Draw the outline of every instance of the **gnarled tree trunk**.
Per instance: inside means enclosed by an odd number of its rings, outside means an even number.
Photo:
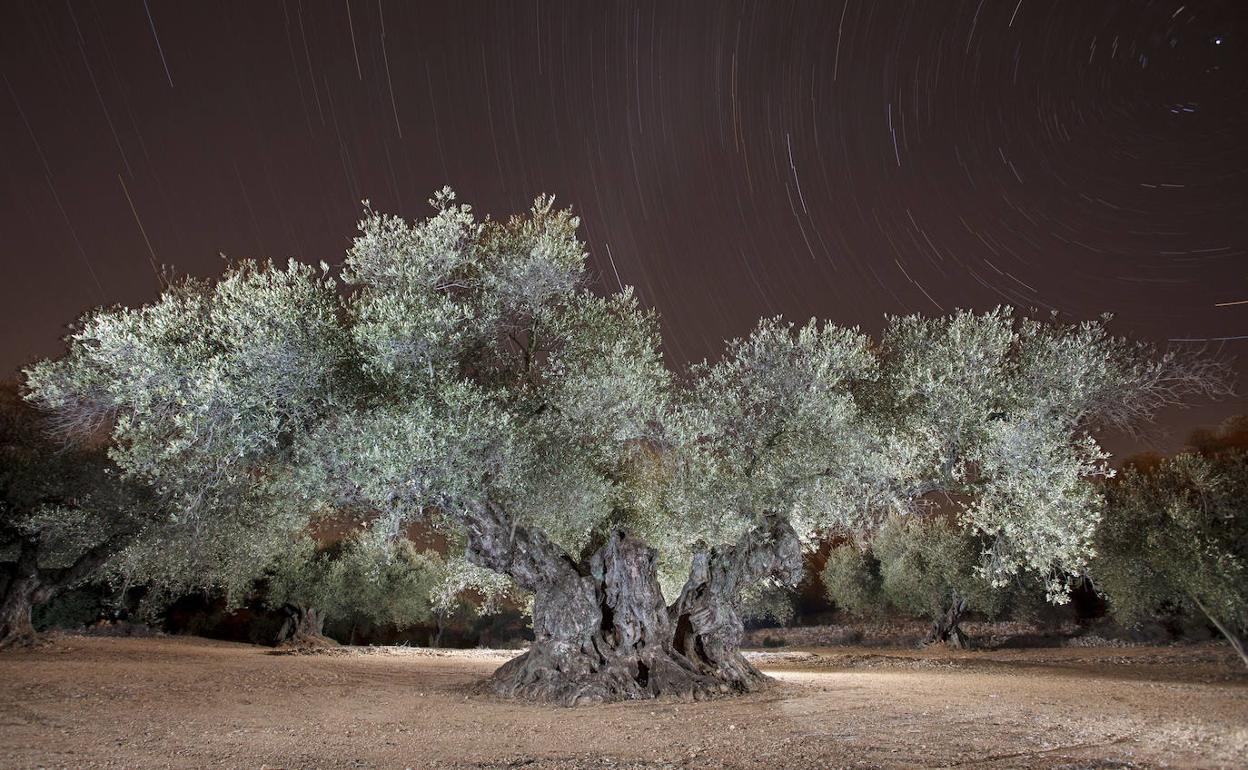
[[[802,559],[800,542],[788,522],[780,517],[768,517],[764,523],[748,531],[736,545],[701,552],[694,557],[689,579],[671,610],[675,647],[701,670],[737,692],[750,692],[766,681],[765,677],[741,655],[739,650],[744,631],[738,605],[742,589],[767,577],[775,577],[786,585],[796,586],[802,575]]]
[[[0,599],[0,649],[30,643],[36,636],[31,617],[33,606],[38,602],[35,598],[41,594],[40,586],[36,577],[16,577],[10,579]]]
[[[491,504],[476,506],[466,516],[469,557],[473,562],[508,575],[521,587],[534,593],[533,619],[534,640],[528,651],[500,667],[490,679],[491,690],[500,695],[572,705],[667,695],[696,697],[717,691],[717,683],[702,675],[672,648],[670,625],[655,571],[655,551],[622,531],[613,532],[586,565],[579,565],[543,534],[515,525],[504,511]]]
[[[33,641],[36,635],[32,622],[32,610],[35,605],[48,601],[55,594],[55,587],[45,582],[38,565],[39,547],[37,541],[22,541],[16,562],[2,565],[6,573],[0,598],[0,649],[27,644]]]
[[[585,564],[579,564],[543,534],[516,525],[502,509],[487,503],[467,511],[468,555],[473,562],[508,575],[522,588],[534,594],[533,620],[534,642],[527,652],[500,667],[490,679],[491,690],[502,696],[551,701],[566,705],[666,696],[699,699],[713,694],[751,689],[764,679],[737,651],[742,633],[732,592],[758,570],[777,565],[776,558],[764,558],[755,553],[768,549],[761,540],[739,554],[733,549],[708,556],[707,565],[715,565],[704,582],[715,587],[715,599],[699,598],[695,608],[691,591],[686,617],[705,605],[718,607],[705,620],[699,617],[696,636],[705,637],[701,647],[714,652],[691,657],[677,642],[679,636],[674,619],[682,616],[666,606],[657,577],[656,552],[623,530],[613,531]],[[787,554],[788,540],[781,538],[780,549]],[[793,553],[800,571],[800,555]]]
[[[84,581],[103,565],[128,535],[118,535],[81,554],[68,568],[43,568],[39,567],[40,545],[38,538],[21,540],[16,562],[0,564],[4,576],[0,593],[0,648],[32,642],[36,636],[31,619],[33,607],[48,601],[60,592]]]
[[[311,647],[336,646],[337,642],[323,634],[324,617],[317,608],[286,604],[281,608],[286,617],[278,633],[276,644],[280,646]]]
[[[924,646],[936,643],[944,643],[953,648],[962,649],[969,647],[969,640],[960,628],[959,624],[967,609],[966,599],[962,597],[955,590],[950,592],[950,601],[944,612],[934,621],[927,635],[920,644]]]

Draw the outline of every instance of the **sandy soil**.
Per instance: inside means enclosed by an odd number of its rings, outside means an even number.
[[[191,638],[61,638],[37,649],[0,654],[0,768],[512,768],[563,770],[590,768],[737,768],[934,767],[1031,768],[1248,767],[1248,673],[1219,645],[1153,648],[1064,648],[963,653],[843,648],[759,653],[758,664],[779,680],[767,693],[702,703],[651,701],[569,709],[505,702],[478,693],[475,685],[509,653],[437,653],[401,648],[348,649],[328,655],[275,655],[263,648]]]

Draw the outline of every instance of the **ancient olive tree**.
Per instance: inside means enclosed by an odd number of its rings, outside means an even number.
[[[255,484],[285,503],[265,509],[306,523],[313,512],[349,503],[379,511],[376,527],[395,536],[410,522],[424,518],[455,536],[469,562],[501,573],[533,596],[534,645],[500,670],[492,680],[498,693],[566,702],[720,691],[722,682],[680,654],[656,576],[656,554],[638,535],[659,519],[651,469],[669,440],[663,433],[670,377],[661,360],[655,319],[628,292],[602,297],[586,291],[585,250],[576,237],[577,220],[543,197],[525,217],[479,221],[446,190],[434,199],[435,215],[416,224],[367,212],[338,282],[326,267],[242,263],[215,282],[184,281],[144,308],[106,308],[83,317],[64,358],[39,364],[27,373],[33,398],[69,422],[110,425],[117,462],[134,476],[152,481],[179,504],[180,515],[210,532],[223,512],[236,510],[222,491]]]
[[[1143,413],[1183,383],[1145,351],[1107,337],[1097,324],[1074,327],[1015,320],[1009,312],[894,321],[880,346],[857,331],[813,323],[799,328],[771,320],[678,385],[662,362],[656,320],[628,291],[602,296],[587,291],[586,256],[575,217],[541,197],[524,217],[480,221],[446,189],[433,198],[434,215],[415,223],[367,212],[338,279],[328,267],[242,263],[215,282],[184,281],[146,307],[103,309],[83,317],[64,357],[29,370],[31,397],[70,424],[110,426],[117,463],[177,503],[179,521],[198,532],[213,532],[223,511],[257,524],[257,548],[276,541],[263,532],[303,530],[315,512],[352,504],[378,512],[374,528],[393,539],[417,519],[441,529],[469,563],[501,574],[532,595],[533,645],[491,678],[498,694],[573,703],[668,694],[690,696],[753,688],[762,678],[739,654],[741,594],[757,582],[792,583],[799,575],[801,540],[836,524],[868,522],[890,506],[908,509],[928,491],[974,491],[966,522],[991,538],[997,574],[1081,563],[1095,515],[1086,512],[1086,478],[1101,472],[1102,453],[1086,434],[1095,418]],[[231,503],[240,488],[266,502],[257,509]]]
[[[151,495],[140,486],[122,480],[120,472],[99,448],[81,444],[66,446],[57,437],[47,415],[24,403],[13,388],[0,389],[0,648],[34,638],[31,618],[32,608],[53,598],[58,593],[97,576],[106,563],[131,541],[158,510]]]
[[[1044,577],[1049,598],[1060,603],[1068,597],[1068,580],[1085,569],[1101,507],[1099,480],[1113,473],[1093,431],[1105,427],[1132,430],[1151,419],[1159,408],[1201,395],[1215,395],[1227,391],[1226,367],[1218,361],[1176,351],[1159,352],[1147,344],[1110,335],[1103,320],[1075,324],[1019,316],[1006,307],[985,313],[959,312],[940,318],[907,317],[890,319],[878,349],[881,374],[867,400],[876,419],[878,471],[871,476],[880,482],[871,491],[880,509],[913,514],[938,495],[957,509],[960,521],[985,541],[984,575],[998,586],[1027,571]]]
[[[324,633],[325,621],[332,620],[350,629],[346,639],[353,644],[356,633],[383,626],[403,628],[430,620],[435,616],[434,598],[445,578],[445,564],[436,552],[420,552],[408,539],[379,538],[370,530],[319,548],[311,538],[300,538],[268,571],[265,589],[265,603],[287,614],[276,640],[280,644],[303,646],[333,643]]]
[[[1166,608],[1187,610],[1203,614],[1226,638],[1239,656],[1248,664],[1248,477],[1248,451],[1232,450],[1208,457],[1186,453],[1163,461],[1149,472],[1129,468],[1107,486],[1105,513],[1096,537],[1097,554],[1089,570],[1097,588],[1108,597],[1113,615],[1124,622],[1133,622]]]

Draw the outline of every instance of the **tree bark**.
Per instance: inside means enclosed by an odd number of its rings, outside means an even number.
[[[1248,665],[1248,646],[1246,646],[1244,637],[1229,625],[1222,622],[1197,598],[1193,595],[1193,599],[1197,606],[1213,624],[1228,642],[1247,667]]]
[[[781,517],[769,516],[764,522],[748,531],[736,545],[701,552],[694,557],[690,576],[670,612],[674,628],[674,646],[702,672],[734,691],[747,692],[766,684],[767,678],[740,654],[740,646],[744,633],[744,625],[738,613],[741,590],[767,577],[773,577],[794,588],[802,576],[801,544],[789,523]]]
[[[337,642],[323,634],[324,618],[317,608],[286,604],[281,607],[286,617],[278,633],[276,646],[312,647],[336,646]]]
[[[962,597],[955,590],[950,592],[950,601],[944,612],[934,621],[927,635],[920,644],[924,646],[937,643],[944,643],[955,649],[964,649],[969,647],[969,640],[960,628],[959,624],[967,609],[966,599]]]
[[[568,706],[667,695],[685,698],[701,698],[727,689],[674,648],[672,627],[657,578],[655,551],[622,530],[613,531],[585,564],[579,564],[543,534],[519,526],[498,506],[487,504],[472,507],[464,516],[468,535],[468,556],[474,563],[509,575],[521,588],[534,593],[533,618],[534,641],[527,652],[501,666],[490,679],[490,689],[505,697],[550,701]]]
[[[41,593],[37,578],[31,577],[10,579],[3,595],[0,599],[0,649],[28,644],[34,640],[36,636],[31,617],[36,595]]]
[[[50,599],[55,594],[55,587],[45,582],[38,566],[39,545],[37,541],[23,540],[16,561],[5,566],[6,576],[3,595],[0,595],[0,649],[28,644],[36,638],[31,616],[33,607]]]

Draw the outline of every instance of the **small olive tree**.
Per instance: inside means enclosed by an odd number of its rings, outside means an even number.
[[[445,564],[436,552],[420,551],[407,539],[379,541],[372,532],[363,532],[319,550],[311,538],[301,538],[268,570],[265,603],[286,613],[286,617],[277,639],[278,644],[305,646],[333,643],[323,633],[327,619],[350,626],[349,641],[353,642],[357,631],[389,625],[400,629],[430,620],[435,615],[434,595],[445,579]]]
[[[1105,513],[1096,537],[1096,556],[1089,570],[1097,588],[1108,597],[1113,615],[1127,623],[1152,615],[1165,606],[1202,613],[1217,628],[1247,665],[1248,661],[1248,485],[1248,451],[1232,450],[1208,457],[1188,453],[1165,460],[1147,472],[1128,467],[1107,489]]]
[[[924,518],[893,516],[884,523],[871,539],[869,547],[861,548],[851,542],[834,548],[821,576],[829,597],[849,613],[862,616],[874,614],[889,606],[903,613],[932,620],[932,626],[922,644],[941,642],[959,648],[967,646],[968,640],[959,625],[967,612],[974,611],[990,616],[996,615],[1006,606],[1010,589],[992,586],[984,575],[985,547],[982,537],[937,517]]]
[[[292,540],[288,550],[281,551],[260,577],[266,583],[263,594],[265,606],[283,612],[283,621],[275,639],[276,644],[303,647],[331,645],[337,643],[324,635],[324,625],[333,590],[330,577],[334,558],[329,553],[318,549],[317,543],[309,535]]]
[[[880,560],[883,595],[889,603],[900,610],[931,620],[932,625],[922,644],[942,642],[959,649],[968,645],[968,640],[959,625],[969,610],[993,617],[1004,608],[1008,599],[1008,587],[992,586],[983,573],[985,548],[983,538],[938,518],[924,520],[894,518],[873,538],[872,549]]]
[[[851,541],[832,546],[820,576],[827,597],[840,609],[852,615],[862,618],[874,617],[884,610],[885,604],[881,589],[880,563],[871,550]]]

